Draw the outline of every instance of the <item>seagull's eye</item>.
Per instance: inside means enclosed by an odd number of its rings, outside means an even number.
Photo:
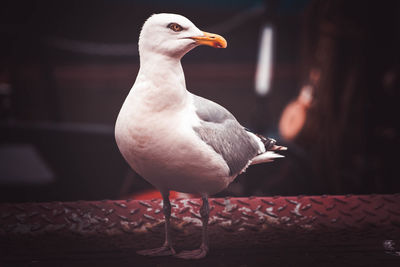
[[[176,23],[171,23],[166,26],[175,32],[179,32],[183,30],[183,27]]]

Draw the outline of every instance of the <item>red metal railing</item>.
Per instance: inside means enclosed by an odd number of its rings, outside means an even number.
[[[209,224],[211,252],[208,257],[192,264],[213,264],[225,266],[278,264],[289,265],[308,265],[314,263],[322,263],[326,266],[348,265],[352,263],[372,265],[376,263],[397,266],[400,262],[397,246],[400,240],[400,195],[349,195],[343,196],[254,197],[242,198],[209,199],[211,210]],[[115,263],[120,266],[128,265],[134,263],[145,266],[158,264],[183,266],[189,262],[168,257],[153,259],[135,255],[134,250],[156,247],[162,244],[164,236],[162,201],[158,199],[146,201],[128,201],[68,202],[6,204],[0,204],[0,258],[4,264],[22,264],[50,265],[63,262],[101,266]],[[171,201],[173,207],[172,212],[173,241],[177,250],[193,248],[200,244],[200,236],[199,199],[176,199]]]

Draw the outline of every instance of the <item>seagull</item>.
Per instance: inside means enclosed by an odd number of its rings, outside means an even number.
[[[286,149],[285,147],[276,145],[276,141],[251,132],[240,124],[230,112],[219,104],[191,93],[187,90],[181,59],[187,52],[200,45],[210,46],[216,48],[227,48],[227,42],[222,36],[201,31],[188,19],[181,15],[165,13],[151,15],[144,24],[141,31],[138,44],[140,60],[140,68],[135,82],[122,106],[115,125],[115,135],[117,146],[130,167],[159,190],[163,198],[163,211],[165,219],[165,241],[162,247],[138,251],[139,255],[156,256],[172,255],[185,259],[199,259],[205,257],[209,250],[207,228],[209,217],[209,210],[208,196],[223,190],[250,165],[271,161],[282,156],[273,152]],[[172,245],[170,228],[171,206],[168,195],[171,190],[200,195],[203,201],[200,210],[202,225],[202,242],[198,249],[176,253]]]

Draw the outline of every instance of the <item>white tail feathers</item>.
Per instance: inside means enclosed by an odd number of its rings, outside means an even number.
[[[274,151],[268,151],[264,153],[257,156],[253,158],[250,165],[258,164],[260,163],[271,162],[276,158],[281,158],[285,157],[281,155],[273,152]],[[281,147],[284,148],[286,149],[279,149],[280,150],[285,150],[287,149],[285,147]]]
[[[258,145],[259,147],[259,155],[258,155],[252,159],[249,165],[258,164],[260,163],[271,162],[276,158],[281,158],[285,157],[279,154],[273,152],[275,151],[282,151],[287,150],[287,147],[281,146],[275,144],[276,142],[274,139],[270,138],[266,138],[260,135],[252,133],[248,129],[247,132],[250,136],[250,137],[254,139]],[[247,166],[243,169],[244,171],[247,167]],[[268,149],[268,151],[265,150]]]

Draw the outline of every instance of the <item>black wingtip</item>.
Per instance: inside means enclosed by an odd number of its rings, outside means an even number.
[[[267,151],[270,150],[271,150],[272,147],[276,144],[276,140],[272,138],[267,138],[259,134],[256,134],[256,136],[260,138],[264,145]]]

